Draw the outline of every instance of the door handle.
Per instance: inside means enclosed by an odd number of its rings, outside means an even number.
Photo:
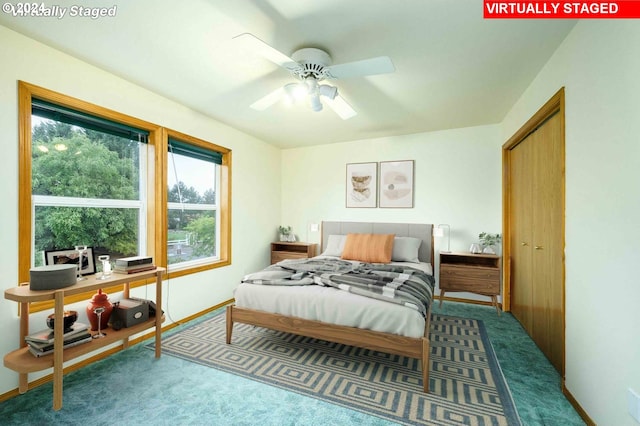
[[[542,250],[543,248],[543,246],[535,246],[535,248],[534,246],[535,250]]]
[[[528,243],[527,242],[523,242],[522,241],[521,246],[528,246]]]

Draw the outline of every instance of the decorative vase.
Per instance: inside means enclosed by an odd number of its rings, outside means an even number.
[[[482,252],[480,245],[476,243],[472,243],[469,251],[474,254],[478,254]]]
[[[109,319],[113,308],[113,306],[109,300],[108,295],[102,292],[100,288],[92,298],[87,306],[86,311],[87,316],[91,325],[91,330],[94,331],[98,330],[98,316],[96,312],[96,308],[104,308],[104,310],[100,316],[100,330],[107,328]]]
[[[487,254],[495,254],[495,251],[492,246],[486,246],[482,251],[482,253]]]

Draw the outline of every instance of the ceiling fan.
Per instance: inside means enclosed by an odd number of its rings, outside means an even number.
[[[296,51],[290,57],[275,49],[250,33],[243,33],[233,38],[247,51],[256,54],[288,70],[298,81],[291,83],[279,88],[253,103],[250,107],[261,112],[281,100],[290,103],[307,99],[312,110],[320,112],[323,108],[323,101],[344,120],[351,118],[358,114],[339,93],[337,87],[327,84],[320,84],[325,80],[334,80],[395,72],[395,68],[389,57],[383,56],[340,64],[332,65],[332,59],[328,53],[318,48],[303,48]]]

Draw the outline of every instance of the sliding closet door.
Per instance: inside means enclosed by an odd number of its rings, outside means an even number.
[[[534,285],[533,292],[533,339],[558,371],[563,372],[564,347],[563,278],[563,201],[564,197],[563,172],[563,151],[562,147],[560,115],[556,113],[543,124],[533,135],[533,154],[534,169],[532,210],[533,214],[533,239],[532,264]]]

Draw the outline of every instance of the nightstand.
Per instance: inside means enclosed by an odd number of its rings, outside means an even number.
[[[295,242],[273,242],[271,245],[271,265],[286,259],[299,259],[310,258],[316,256],[316,250],[317,244],[313,243]]]
[[[496,297],[500,294],[500,278],[501,260],[500,256],[493,254],[449,253],[444,253],[440,252],[440,272],[439,276],[440,294],[440,307],[446,292],[470,292],[482,295],[489,296],[499,315],[500,311]]]

